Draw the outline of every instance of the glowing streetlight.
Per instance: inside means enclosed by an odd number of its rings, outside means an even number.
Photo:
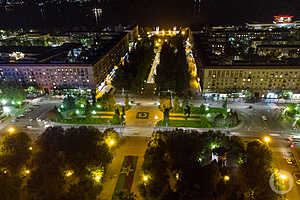
[[[224,181],[227,182],[230,180],[230,177],[227,175],[224,176]]]
[[[8,130],[9,133],[12,134],[15,132],[15,128],[14,127],[10,127]]]
[[[25,174],[28,174],[26,175],[30,174],[30,170],[26,169],[28,170],[25,170]]]
[[[74,172],[72,170],[69,170],[65,171],[65,176],[70,177],[72,175],[73,175]]]
[[[30,146],[28,149],[31,151],[34,149]]]
[[[157,121],[158,117],[156,114],[154,118],[155,119],[156,119]]]
[[[10,113],[11,109],[9,107],[5,106],[4,108],[3,106],[3,112],[6,113]]]
[[[2,105],[6,105],[7,101],[8,100],[2,99],[4,100],[1,100]]]
[[[271,140],[270,137],[266,136],[264,138],[264,142],[268,144]]]
[[[185,31],[182,31],[181,34],[184,35],[185,35]]]
[[[95,178],[95,181],[98,182],[100,181],[101,177],[97,175]]]
[[[284,181],[285,180],[287,179],[287,176],[284,174],[279,174],[279,178]]]
[[[115,142],[112,140],[110,140],[109,143],[111,146],[114,145]]]
[[[144,183],[148,182],[149,180],[149,175],[143,175],[143,179]]]

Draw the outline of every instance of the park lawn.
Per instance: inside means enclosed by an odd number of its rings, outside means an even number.
[[[227,110],[223,108],[211,107],[210,107],[208,111],[204,111],[204,113],[202,113],[201,109],[199,108],[201,107],[191,107],[191,114],[204,114],[213,113],[218,113],[226,115],[227,111]],[[175,112],[171,110],[172,113],[184,113],[184,109],[180,108],[178,112]]]
[[[227,110],[223,108],[211,107],[210,107],[208,112],[206,113],[215,113],[222,114],[226,115],[227,114]]]
[[[212,126],[210,122],[202,120],[203,121],[187,120],[169,120],[168,125],[170,127],[182,127],[199,128],[212,128]],[[163,121],[161,121],[157,123],[157,126],[165,127],[166,125],[167,124]]]
[[[93,124],[110,125],[120,125],[120,123],[112,119],[102,118],[77,118],[73,119],[65,119],[58,121],[57,122],[57,123],[72,124]]]

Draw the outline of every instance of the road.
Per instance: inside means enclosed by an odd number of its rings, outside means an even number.
[[[294,174],[299,171],[300,164],[300,160],[299,159],[298,154],[295,153],[294,149],[292,149],[288,146],[288,142],[285,140],[279,137],[272,137],[269,146],[272,152],[273,162],[272,164],[274,169],[277,170],[288,172],[294,180],[291,191],[282,196],[290,200],[295,200],[300,199],[300,186],[296,184]],[[247,137],[247,138],[243,137],[242,140],[245,142],[249,142],[253,140],[257,140],[257,138],[251,138]],[[286,159],[292,159],[294,164],[289,164]]]
[[[21,131],[26,132],[32,135],[33,136],[35,136],[42,133],[45,129],[45,125],[42,121],[38,121],[38,119],[42,120],[46,120],[47,118],[47,113],[51,110],[57,105],[61,103],[61,99],[53,98],[47,97],[49,96],[45,96],[36,99],[24,106],[24,108],[20,110],[16,113],[12,111],[12,117],[0,125],[0,132],[3,134],[7,131],[8,127],[15,127],[17,131]],[[24,116],[18,119],[17,117],[21,115],[22,113]]]
[[[300,143],[295,143],[295,149],[290,148],[286,138],[292,135],[300,135],[297,131],[291,129],[291,127],[285,125],[280,122],[278,108],[275,104],[261,104],[229,103],[228,107],[238,112],[243,120],[240,126],[232,129],[227,129],[228,134],[240,136],[245,140],[260,139],[266,135],[270,135],[272,141],[270,146],[273,153],[274,163],[274,168],[276,168],[287,171],[292,175],[297,171],[299,171],[300,161],[295,150],[300,150]],[[118,171],[125,155],[138,155],[139,159],[133,187],[133,191],[137,191],[135,188],[138,182],[138,178],[146,143],[147,137],[151,136],[154,129],[155,123],[163,118],[163,114],[157,109],[157,105],[158,99],[154,98],[149,98],[135,97],[133,104],[133,108],[126,113],[126,127],[114,127],[124,136],[128,136],[125,141],[115,153],[115,157],[111,166],[111,171],[108,173],[112,180],[104,180],[108,183],[106,187],[112,187],[117,178]],[[13,117],[0,125],[2,133],[5,133],[10,126],[16,127],[18,131],[24,131],[29,133],[34,136],[41,134],[45,130],[44,123],[36,119],[46,120],[47,116],[47,112],[62,101],[62,100],[45,97],[43,97],[25,106],[23,110],[31,109],[31,111],[25,112],[24,117],[14,122],[12,122],[19,113],[11,116]],[[296,199],[300,199],[298,187],[295,183],[292,189],[287,195],[287,198],[292,200]],[[208,103],[212,106],[220,107],[223,103],[207,102],[196,100],[193,103],[196,107],[203,103]],[[297,167],[292,166],[286,161],[287,155],[292,156],[297,164]],[[141,118],[137,118],[138,113],[148,113],[145,119]],[[107,199],[113,193],[107,193],[103,199]],[[101,130],[108,127],[96,125]],[[62,125],[66,128],[77,125]],[[262,120],[263,115],[267,117],[267,121]],[[206,131],[206,129],[195,129],[201,131]],[[33,127],[26,128],[27,125],[31,125]],[[112,189],[107,191],[113,192]]]

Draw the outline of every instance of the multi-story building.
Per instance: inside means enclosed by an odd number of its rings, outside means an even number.
[[[225,96],[229,94],[237,94],[242,97],[248,91],[252,92],[255,97],[260,98],[274,98],[279,91],[291,93],[291,98],[295,98],[299,99],[300,87],[300,60],[298,55],[300,50],[299,41],[290,42],[293,34],[293,29],[275,30],[252,30],[247,31],[243,29],[242,31],[238,28],[235,30],[228,30],[220,28],[216,29],[213,28],[199,31],[193,33],[194,54],[200,80],[200,85],[204,95]],[[272,39],[277,42],[273,43]]]
[[[7,37],[0,39],[1,46],[0,49],[0,80],[13,81],[26,86],[31,85],[35,85],[49,92],[57,88],[61,87],[81,89],[101,89],[105,84],[107,76],[113,76],[116,67],[126,55],[128,52],[128,33],[122,32],[73,32],[69,33],[48,34],[38,33],[23,33],[12,38]]]

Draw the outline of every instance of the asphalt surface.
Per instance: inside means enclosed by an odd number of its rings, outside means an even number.
[[[261,139],[267,135],[271,137],[271,141],[270,146],[273,153],[274,163],[274,167],[289,172],[293,178],[296,171],[300,171],[300,161],[298,155],[295,150],[300,150],[300,141],[294,141],[295,148],[290,147],[287,138],[293,135],[299,135],[299,132],[281,123],[279,119],[279,110],[277,105],[271,104],[261,104],[229,103],[228,107],[238,112],[242,118],[243,122],[238,127],[224,130],[227,134],[240,136],[245,140]],[[158,103],[158,98],[152,98],[135,97],[132,103],[133,108],[126,114],[126,127],[114,127],[124,136],[128,136],[125,143],[121,147],[123,154],[117,149],[116,161],[112,163],[112,169],[111,176],[117,179],[116,173],[122,162],[122,158],[126,155],[139,155],[139,167],[142,161],[140,160],[145,150],[145,142],[152,133],[154,129],[155,123],[163,118],[162,113],[157,109]],[[54,106],[60,104],[61,100],[47,97],[43,97],[39,99],[32,101],[16,114],[12,112],[12,117],[0,125],[2,134],[6,133],[8,128],[12,126],[18,130],[27,132],[33,136],[37,136],[45,130],[45,122],[41,121],[47,119],[47,112],[54,108]],[[299,192],[299,185],[294,184],[291,191],[285,195],[290,200],[300,199]],[[221,107],[222,103],[198,101],[194,100],[193,105],[198,106],[203,103],[208,103],[212,106],[217,107]],[[140,119],[136,117],[138,112],[144,112],[148,113],[147,119]],[[14,122],[15,118],[23,112],[23,110],[27,110],[22,118],[18,119]],[[82,126],[80,125],[62,125],[65,129],[73,126]],[[96,127],[100,129],[109,128],[106,126],[97,125]],[[292,166],[287,160],[287,158],[294,160]],[[108,197],[113,193],[107,193],[104,198]],[[263,120],[261,116],[266,116],[267,120]],[[108,187],[112,187],[113,182],[110,182]],[[123,99],[117,99],[120,103]],[[137,174],[141,170],[138,167]],[[201,131],[205,131],[205,129],[198,129]],[[134,185],[138,184],[135,180]],[[140,136],[138,137],[131,137],[133,136]]]

